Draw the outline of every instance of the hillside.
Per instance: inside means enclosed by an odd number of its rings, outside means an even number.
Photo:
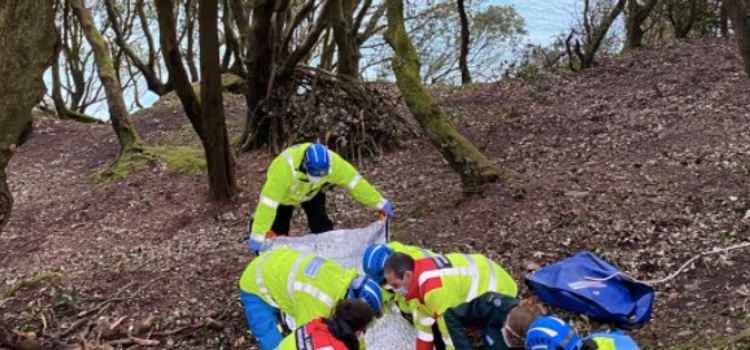
[[[499,167],[507,171],[510,182],[494,185],[482,196],[462,199],[459,179],[426,139],[405,140],[405,148],[360,165],[361,172],[395,203],[395,239],[440,250],[488,253],[520,280],[527,271],[587,248],[640,279],[664,278],[696,254],[750,240],[750,82],[743,74],[733,42],[699,41],[634,53],[606,61],[588,72],[527,81],[508,81],[435,92],[462,131]],[[97,185],[94,174],[114,158],[117,144],[110,127],[42,119],[35,121],[35,132],[10,163],[9,176],[16,203],[10,224],[0,236],[0,324],[46,337],[96,339],[96,329],[80,334],[88,326],[75,320],[102,317],[124,325],[149,323],[164,349],[249,348],[236,285],[241,271],[251,257],[244,244],[247,213],[253,209],[271,155],[257,152],[239,155],[237,171],[241,192],[233,205],[216,206],[206,203],[207,184],[203,175],[183,175],[162,164],[155,164],[122,180]],[[658,285],[653,322],[635,335],[648,348],[663,349],[704,339],[737,334],[750,326],[750,277],[746,273],[750,258],[747,250],[703,258],[668,283]],[[167,98],[133,117],[146,141],[153,145],[196,145],[196,139],[176,98]],[[338,190],[330,206],[339,227],[359,227],[376,218]],[[235,138],[246,112],[243,97],[227,94],[225,108]],[[304,218],[295,218],[297,231],[301,231]]]

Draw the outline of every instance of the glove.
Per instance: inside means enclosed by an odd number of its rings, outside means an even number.
[[[386,200],[380,212],[381,217],[385,218],[386,219],[390,219],[393,215],[393,209],[392,205],[390,201]]]
[[[252,239],[249,242],[249,248],[253,253],[257,255],[269,249],[270,245],[266,242]]]
[[[256,239],[252,238],[254,236],[258,236],[251,234],[251,239],[250,239],[248,244],[249,248],[253,253],[257,255],[262,252],[268,251],[271,247],[271,238],[276,236],[273,231],[269,231],[263,239]]]

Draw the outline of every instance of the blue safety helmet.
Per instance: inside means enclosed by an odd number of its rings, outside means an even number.
[[[308,175],[319,177],[327,176],[330,171],[331,163],[329,154],[327,149],[324,145],[317,143],[313,143],[306,149],[304,157],[304,167]]]
[[[387,259],[392,255],[393,251],[384,244],[372,244],[366,248],[362,260],[362,267],[367,276],[380,284],[384,283],[384,266]]]
[[[348,299],[360,299],[364,301],[377,313],[381,313],[382,303],[382,298],[381,289],[378,283],[371,279],[364,276],[355,277],[350,284],[348,291]]]
[[[573,328],[569,324],[558,318],[550,316],[539,317],[529,325],[529,329],[527,330],[525,343],[526,349],[541,350],[576,350],[580,349],[582,345],[582,341]]]

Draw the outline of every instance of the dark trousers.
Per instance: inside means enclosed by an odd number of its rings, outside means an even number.
[[[305,202],[301,203],[301,207],[303,208],[306,214],[309,228],[312,233],[320,233],[333,230],[334,224],[327,215],[325,202],[326,198],[325,193],[321,191],[312,198]],[[290,230],[290,224],[295,207],[293,206],[279,205],[277,211],[275,219],[271,229],[277,234],[282,235],[288,235]]]
[[[445,350],[446,346],[443,340],[442,335],[439,329],[437,322],[435,322],[432,327],[433,336],[434,340],[433,341],[433,345],[435,350]]]

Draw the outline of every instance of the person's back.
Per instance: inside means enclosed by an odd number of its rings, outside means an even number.
[[[331,311],[337,302],[345,297],[351,282],[357,275],[356,271],[347,269],[333,261],[313,255],[307,255],[286,247],[264,253],[250,263],[243,273],[240,279],[240,287],[243,292],[256,294],[269,304],[278,308],[293,319],[296,325],[304,324],[315,318],[329,316]]]
[[[423,303],[433,312],[440,315],[448,308],[471,300],[486,292],[496,292],[511,297],[517,297],[518,286],[509,273],[500,266],[483,255],[479,254],[467,254],[451,253],[442,258],[426,259],[432,260],[435,267],[432,271],[428,271],[420,276],[420,280]],[[436,277],[440,277],[440,284],[431,281]]]

